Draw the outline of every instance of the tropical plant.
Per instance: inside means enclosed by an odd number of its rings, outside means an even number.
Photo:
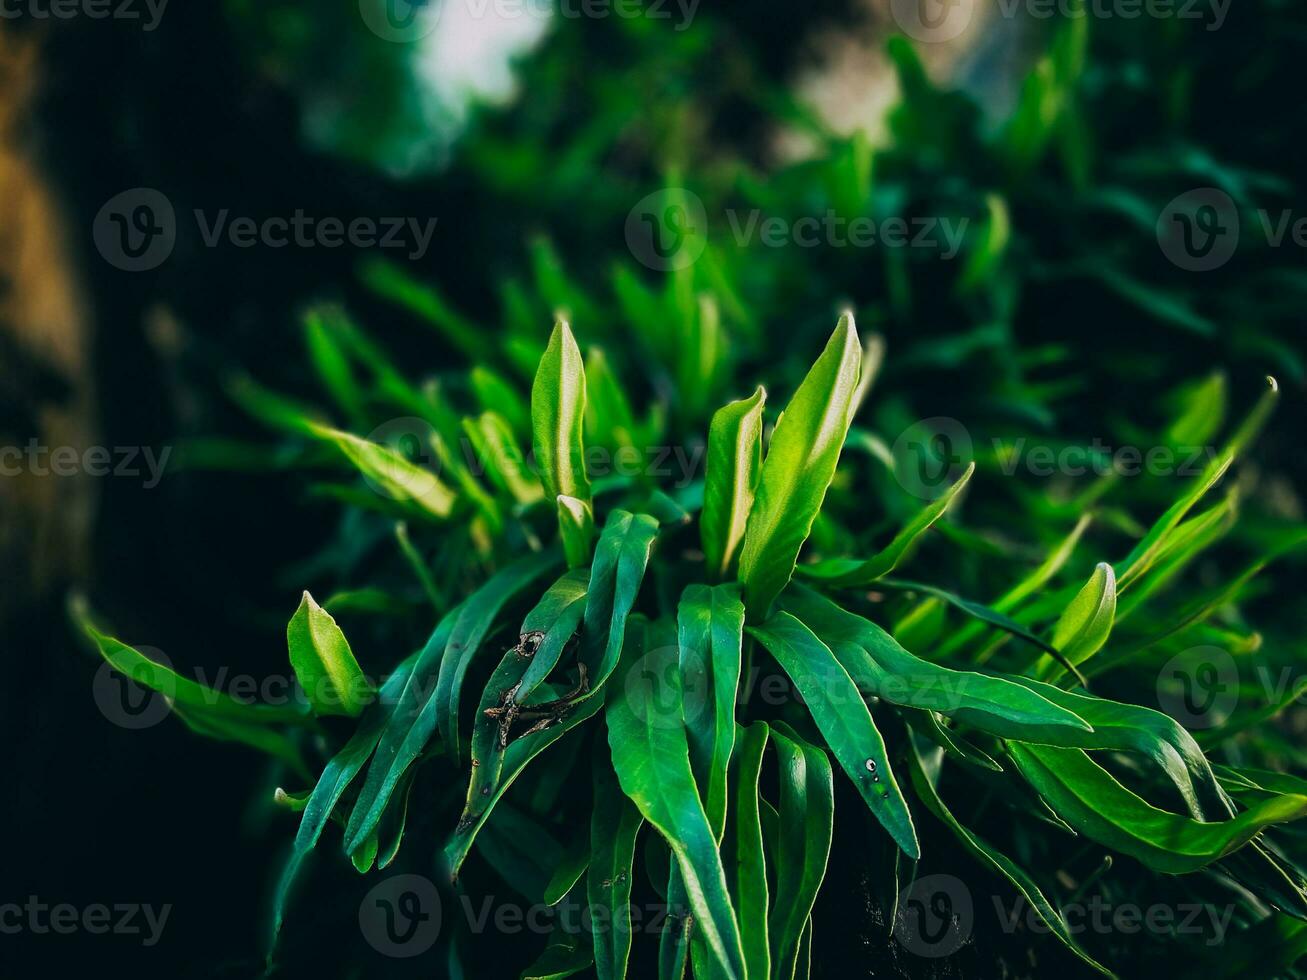
[[[363,438],[246,381],[234,390],[247,407],[294,438],[285,461],[349,467],[363,482],[329,482],[325,491],[353,505],[355,535],[380,511],[431,613],[393,600],[391,588],[345,592],[320,606],[306,593],[287,630],[291,666],[306,696],[291,706],[252,705],[189,681],[82,620],[105,660],[138,683],[163,693],[192,730],[265,750],[299,780],[276,801],[300,813],[300,828],[275,896],[270,969],[284,964],[286,912],[315,899],[294,888],[319,841],[334,841],[364,874],[404,859],[430,874],[435,852],[440,888],[494,891],[496,877],[535,905],[584,907],[597,925],[586,934],[557,925],[525,977],[563,977],[592,968],[603,979],[657,962],[660,976],[805,977],[827,938],[819,890],[848,852],[832,852],[836,824],[866,828],[883,851],[872,886],[889,932],[926,913],[905,895],[917,862],[969,875],[951,856],[964,855],[1026,903],[1050,939],[1087,969],[1110,975],[1126,953],[1109,938],[1090,943],[1069,928],[1061,909],[1095,887],[1135,898],[1159,892],[1233,904],[1234,929],[1282,937],[1276,955],[1287,968],[1300,950],[1307,891],[1285,824],[1307,813],[1307,782],[1239,762],[1239,752],[1292,698],[1223,715],[1198,740],[1169,715],[1146,706],[1159,661],[1206,642],[1251,659],[1257,646],[1238,609],[1265,564],[1304,541],[1303,530],[1288,528],[1246,568],[1170,607],[1164,600],[1237,516],[1231,470],[1265,423],[1279,392],[1273,380],[1241,424],[1149,525],[1139,526],[1111,473],[1070,504],[1052,494],[1027,497],[1041,533],[1063,536],[1037,566],[985,604],[957,593],[950,573],[930,585],[895,574],[944,540],[970,558],[1004,566],[1006,547],[958,520],[977,473],[933,438],[897,458],[854,424],[882,352],[860,341],[849,312],[774,418],[764,388],[746,385],[716,356],[686,368],[671,414],[658,405],[642,417],[600,351],[583,356],[566,321],[558,321],[539,359],[528,401],[512,381],[479,365],[463,382],[484,410],[461,419],[443,393],[411,385],[361,331],[332,311],[309,318],[310,352],[339,412],[365,426],[375,399],[412,412],[403,425]],[[330,610],[395,612],[437,621],[424,645],[372,683]],[[1222,420],[1225,385],[1215,380],[1178,392],[1179,414],[1158,445],[1209,444]],[[900,485],[893,511],[902,512],[912,466],[939,476],[931,501],[892,530],[870,517],[866,461]],[[485,976],[497,945],[448,914],[442,939],[451,969]],[[699,443],[668,438],[695,425],[690,393],[742,395],[716,411]],[[632,907],[651,889],[669,917],[652,937],[633,920]],[[669,475],[651,462],[700,446],[705,465]],[[1178,936],[1175,949],[1129,949],[1133,957],[1189,955]],[[1107,518],[1101,538],[1087,535],[1091,505]],[[707,301],[693,321],[709,337],[716,324]],[[1199,508],[1223,479],[1231,488],[1222,501]],[[408,535],[418,524],[432,528],[426,549]],[[951,861],[931,865],[933,846]]]

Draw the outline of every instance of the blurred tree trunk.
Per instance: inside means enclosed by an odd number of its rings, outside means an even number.
[[[25,115],[39,72],[39,41],[21,36],[0,21],[0,453],[0,567],[5,568],[5,587],[0,590],[0,620],[23,606],[50,596],[85,569],[94,505],[94,485],[83,471],[67,477],[33,472],[49,467],[49,450],[70,445],[80,454],[94,442],[88,323],[64,238],[64,224],[51,192],[32,158]]]

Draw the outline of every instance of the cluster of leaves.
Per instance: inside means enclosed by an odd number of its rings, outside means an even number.
[[[831,849],[837,768],[906,862],[922,858],[921,822],[938,820],[976,861],[1020,893],[1064,946],[1091,968],[1111,972],[1065,925],[1039,855],[1056,854],[1067,832],[1162,875],[1207,874],[1191,890],[1240,889],[1240,927],[1270,928],[1276,912],[1307,918],[1307,882],[1266,828],[1307,815],[1307,782],[1250,768],[1214,767],[1186,729],[1159,711],[1090,694],[1086,683],[1208,626],[1272,556],[1180,610],[1146,615],[1152,598],[1215,540],[1232,515],[1231,499],[1194,513],[1261,429],[1277,397],[1275,382],[1197,477],[1115,563],[1097,563],[1083,583],[1053,584],[1076,554],[1084,520],[1037,570],[988,605],[892,575],[970,483],[973,464],[869,558],[839,555],[798,563],[833,481],[872,367],[847,313],[773,425],[767,425],[763,388],[713,414],[702,481],[665,490],[648,480],[590,481],[585,438],[618,427],[594,408],[627,403],[615,378],[590,370],[565,322],[558,322],[539,362],[526,414],[534,466],[508,420],[486,411],[462,431],[503,436],[481,457],[483,480],[425,470],[393,449],[326,426],[263,391],[252,401],[267,417],[334,451],[369,482],[378,500],[429,521],[474,525],[499,570],[441,616],[427,643],[373,691],[337,623],[307,595],[287,629],[290,661],[308,698],[299,710],[246,705],[188,682],[88,625],[106,660],[139,682],[164,692],[192,729],[267,749],[302,772],[292,728],[316,729],[315,717],[341,713],[360,720],[310,791],[278,794],[303,817],[278,896],[274,935],[300,866],[334,816],[343,826],[343,848],[360,871],[386,867],[397,857],[421,760],[470,777],[461,812],[449,812],[441,864],[451,885],[473,851],[531,902],[579,902],[604,912],[592,939],[561,931],[526,976],[564,976],[594,966],[601,977],[624,977],[634,938],[629,901],[640,868],[635,841],[645,822],[666,849],[644,859],[678,926],[662,931],[658,962],[664,975],[779,976],[807,975],[816,900]],[[1021,829],[1028,860],[1019,862],[977,832],[943,798],[989,793]],[[542,789],[594,785],[581,821]],[[1212,425],[1211,384],[1199,387],[1181,423]],[[770,702],[750,682],[756,672],[788,678],[793,696]],[[1207,733],[1217,745],[1265,719],[1263,711]],[[334,371],[340,405],[353,402],[344,371]],[[775,776],[761,779],[767,744],[775,746]],[[464,696],[467,680],[490,670],[479,695]],[[896,895],[898,860],[881,869]],[[621,415],[627,446],[639,427]],[[440,462],[464,465],[443,449]]]
[[[307,594],[287,631],[292,666],[308,697],[300,707],[251,706],[191,683],[93,628],[101,653],[122,672],[169,695],[176,715],[197,732],[263,749],[303,781],[277,798],[303,816],[278,895],[275,934],[305,861],[333,820],[360,871],[408,861],[427,874],[438,843],[447,880],[493,892],[500,878],[529,901],[603,908],[615,927],[580,936],[559,931],[526,976],[623,975],[634,944],[627,904],[650,890],[676,915],[656,957],[663,975],[799,976],[825,941],[818,898],[834,836],[834,810],[895,850],[872,869],[885,923],[918,863],[963,874],[961,860],[1028,904],[1071,957],[1099,972],[1186,952],[1071,934],[1058,909],[1092,891],[1145,906],[1150,897],[1238,905],[1226,962],[1232,976],[1251,949],[1262,973],[1289,966],[1307,942],[1299,836],[1286,823],[1307,807],[1307,784],[1281,771],[1307,761],[1278,718],[1301,690],[1292,682],[1268,699],[1250,677],[1294,663],[1292,641],[1264,643],[1245,611],[1268,594],[1262,572],[1273,559],[1293,560],[1303,532],[1276,518],[1255,467],[1234,467],[1269,415],[1274,384],[1188,483],[1119,476],[1032,483],[1004,474],[1032,430],[1056,446],[1101,433],[1176,450],[1214,446],[1227,418],[1227,381],[1210,364],[1266,365],[1300,382],[1287,312],[1301,277],[1266,262],[1186,281],[1156,253],[1155,216],[1174,193],[1210,182],[1249,208],[1287,185],[1194,149],[1184,132],[1193,98],[1174,42],[1146,50],[1106,37],[1090,71],[1086,17],[1059,26],[1005,124],[989,130],[968,98],[932,84],[908,43],[890,44],[902,91],[885,149],[835,134],[773,92],[758,96],[819,146],[812,160],[764,171],[740,158],[704,160],[702,108],[684,93],[660,93],[638,128],[626,103],[648,101],[669,58],[673,77],[715,57],[709,33],[689,32],[671,48],[646,39],[632,68],[610,66],[612,105],[575,127],[566,118],[578,42],[566,32],[528,72],[554,123],[533,135],[493,124],[470,138],[465,154],[497,201],[604,243],[598,255],[534,238],[524,266],[500,278],[500,328],[464,314],[438,289],[386,263],[362,268],[365,286],[434,330],[440,349],[473,365],[416,381],[338,308],[314,309],[304,323],[310,363],[332,406],[325,411],[237,377],[230,394],[285,438],[277,447],[211,441],[191,447],[190,464],[313,473],[312,494],[345,503],[345,520],[319,556],[287,574],[330,592],[320,608]],[[654,176],[699,194],[711,214],[756,207],[773,216],[970,217],[969,233],[957,262],[923,249],[776,250],[711,237],[701,258],[653,286],[613,235]],[[1241,711],[1195,737],[1156,709],[1159,668],[1199,644],[1229,652],[1242,667]],[[889,443],[918,419],[943,412],[974,427],[974,464],[956,460],[941,493],[922,510]],[[884,345],[843,320],[813,368],[774,353],[814,349],[839,302],[885,333],[893,352],[872,400]],[[623,181],[594,181],[610,156],[652,157],[655,146],[671,148]],[[485,962],[488,942],[449,931],[450,964]],[[670,480],[648,464],[675,451],[707,465]],[[630,473],[595,472],[593,450],[641,461]],[[1139,410],[1102,418],[1119,389],[1144,390]],[[540,330],[560,310],[596,342],[582,355],[566,326]],[[396,667],[393,652],[436,621],[428,640]],[[1125,105],[1158,125],[1121,128],[1112,121]],[[794,396],[772,416],[758,380]],[[765,680],[782,679],[794,696],[770,704]],[[1289,604],[1259,604],[1274,631]],[[1166,422],[1140,428],[1132,420],[1160,406]],[[366,672],[333,616],[349,626]]]

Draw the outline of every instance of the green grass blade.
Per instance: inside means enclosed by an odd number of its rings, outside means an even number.
[[[760,385],[749,398],[729,403],[714,414],[709,430],[703,510],[701,518],[701,543],[709,576],[714,579],[728,579],[734,572],[756,490],[761,462],[765,391]]]
[[[868,585],[893,571],[903,560],[916,541],[942,516],[959,492],[965,487],[976,469],[973,461],[958,480],[942,495],[920,511],[907,523],[884,549],[870,559],[860,562],[853,559],[833,559],[797,568],[803,577],[819,580],[830,586],[845,587]]]
[[[775,427],[760,474],[756,497],[748,518],[739,561],[739,577],[745,587],[745,603],[751,622],[765,619],[772,602],[790,580],[802,545],[810,532],[831,481],[851,422],[854,395],[860,370],[861,350],[851,314],[844,314],[824,350],[795,393]]]

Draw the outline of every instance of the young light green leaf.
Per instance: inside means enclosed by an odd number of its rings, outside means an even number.
[[[599,980],[625,980],[632,941],[632,929],[630,899],[634,881],[633,868],[636,838],[644,819],[639,810],[622,792],[610,763],[601,753],[596,753],[594,768],[594,801],[590,829],[590,870],[587,876],[587,896],[591,915],[602,915],[604,926],[593,930],[594,960]]]
[[[435,472],[416,465],[391,448],[365,440],[346,432],[311,422],[308,427],[309,434],[321,441],[335,446],[371,485],[387,498],[410,507],[417,513],[428,518],[447,518],[451,513],[456,499],[454,493]]]
[[[557,498],[558,521],[560,530],[560,535],[568,567],[575,568],[589,564],[595,535],[595,528],[592,509],[588,501],[561,494]]]
[[[1064,611],[1053,630],[1052,643],[1072,664],[1079,665],[1092,656],[1106,643],[1114,622],[1116,603],[1115,575],[1111,566],[1106,563],[1099,563],[1088,581]],[[1061,666],[1051,657],[1045,656],[1035,663],[1036,676],[1044,680],[1053,680],[1063,673]]]
[[[745,604],[752,622],[764,620],[772,602],[789,581],[803,543],[807,539],[831,481],[851,422],[854,395],[859,377],[861,350],[851,314],[846,313],[776,424],[760,474],[757,495],[748,518],[739,561],[739,576],[745,587]]]
[[[1155,563],[1169,536],[1193,506],[1218,482],[1234,461],[1256,437],[1274,409],[1279,393],[1278,382],[1272,377],[1267,377],[1267,389],[1233,435],[1221,453],[1210,461],[1204,472],[1186,492],[1169,508],[1159,518],[1118,567],[1117,590],[1121,593]]]
[[[734,571],[756,489],[761,462],[765,391],[760,385],[749,398],[729,403],[714,414],[709,430],[703,510],[700,525],[702,547],[709,576],[715,579],[729,578]]]
[[[975,470],[975,463],[971,462],[963,474],[945,493],[925,507],[908,522],[885,548],[873,557],[861,562],[854,559],[833,559],[799,567],[798,571],[803,577],[819,580],[832,587],[848,587],[868,585],[893,571],[904,558],[913,544],[942,516],[955,497],[968,482]]]
[[[320,715],[342,715],[354,717],[362,713],[374,690],[361,670],[346,638],[333,617],[316,603],[308,591],[304,591],[300,605],[286,627],[290,661],[298,682],[314,711]]]
[[[776,856],[777,894],[768,925],[771,947],[772,976],[784,980],[791,980],[795,975],[805,928],[826,870],[833,833],[834,790],[830,762],[822,750],[805,742],[789,729],[777,724],[772,728],[772,741],[776,748],[779,766],[779,844]]]
[[[1284,795],[1257,804],[1226,821],[1203,822],[1157,809],[1122,785],[1081,750],[1011,743],[1007,748],[1024,776],[1063,819],[1094,841],[1135,858],[1156,871],[1175,875],[1194,871],[1241,848],[1266,827],[1307,816],[1307,797]]]
[[[532,384],[531,407],[534,455],[548,496],[554,498],[564,495],[586,501],[590,499],[589,481],[586,475],[583,430],[586,401],[586,381],[581,355],[566,320],[558,320]]]
[[[507,421],[496,412],[488,411],[475,419],[463,419],[463,427],[477,453],[488,476],[502,490],[507,493],[519,504],[528,505],[543,498],[543,490],[537,477],[531,470],[520,451]]]
[[[867,337],[863,345],[864,348],[858,383],[854,393],[852,410],[855,417],[863,405],[879,373],[885,357],[886,345],[883,335],[873,333]]]
[[[682,698],[674,639],[661,635],[671,630],[631,630],[606,715],[613,762],[622,790],[666,840],[676,861],[697,931],[718,967],[730,980],[744,980],[745,972],[739,932],[730,902],[716,839],[696,789],[682,713]]]
[[[782,610],[770,617],[764,625],[749,628],[749,632],[761,642],[795,684],[824,739],[870,809],[906,855],[915,859],[921,852],[908,808],[889,763],[885,745],[856,686],[830,649],[794,616]]]

